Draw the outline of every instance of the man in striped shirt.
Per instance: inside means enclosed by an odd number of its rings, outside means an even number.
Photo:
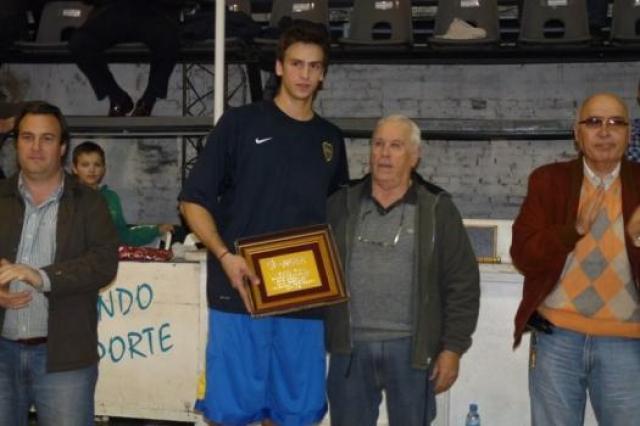
[[[109,283],[116,275],[118,237],[101,194],[79,183],[65,173],[62,166],[69,140],[69,133],[64,119],[58,108],[43,102],[27,103],[16,119],[14,131],[19,172],[0,183],[0,425],[27,426],[29,408],[34,405],[41,425],[85,426],[93,423],[93,398],[97,376],[97,297],[99,288]]]

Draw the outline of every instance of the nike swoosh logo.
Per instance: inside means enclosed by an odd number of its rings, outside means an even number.
[[[270,137],[266,137],[268,138],[255,138],[255,143],[257,144],[261,144],[266,142],[274,138]]]

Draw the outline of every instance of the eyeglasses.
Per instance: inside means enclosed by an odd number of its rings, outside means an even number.
[[[405,213],[405,209],[406,203],[403,203],[399,225],[394,237],[390,242],[388,241],[372,240],[367,238],[362,235],[365,228],[366,219],[373,213],[373,210],[368,210],[363,213],[360,219],[359,228],[359,235],[355,238],[360,242],[373,245],[380,247],[394,247],[398,244],[401,234],[404,223]]]
[[[584,125],[588,129],[594,130],[603,128],[605,124],[608,129],[615,130],[620,130],[626,128],[629,124],[624,118],[620,117],[609,117],[607,118],[595,116],[592,116],[578,122],[580,124]]]

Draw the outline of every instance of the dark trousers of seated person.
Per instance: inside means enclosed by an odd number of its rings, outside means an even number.
[[[588,18],[589,22],[589,26],[593,35],[598,35],[601,29],[607,25],[608,6],[609,0],[587,0]]]
[[[179,31],[177,19],[172,9],[146,1],[114,0],[96,8],[82,27],[75,31],[70,40],[69,47],[79,68],[87,77],[98,99],[110,98],[111,102],[129,104],[129,111],[133,106],[128,94],[120,87],[109,69],[107,59],[104,53],[105,49],[120,43],[133,42],[141,42],[149,48],[151,53],[150,69],[147,87],[141,99],[153,103],[158,98],[167,97],[168,81],[177,60],[179,49]]]
[[[26,29],[26,0],[2,0],[0,3],[0,48],[6,47],[23,36]]]
[[[0,16],[0,49],[9,48],[14,41],[21,39],[25,32],[26,28],[26,15],[22,14],[7,16]]]

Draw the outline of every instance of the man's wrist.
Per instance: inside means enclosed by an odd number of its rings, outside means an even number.
[[[32,287],[39,292],[43,292],[50,291],[51,285],[49,277],[43,269],[35,269],[39,279],[38,281],[32,283]]]

